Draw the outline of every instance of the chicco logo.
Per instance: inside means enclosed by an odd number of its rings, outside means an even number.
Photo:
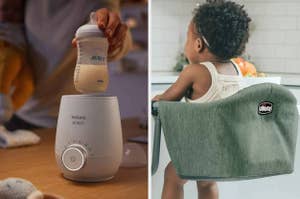
[[[273,103],[268,101],[264,101],[260,103],[258,107],[258,112],[260,115],[264,115],[272,113],[273,105]]]

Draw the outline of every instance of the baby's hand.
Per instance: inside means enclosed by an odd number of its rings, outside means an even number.
[[[152,97],[152,101],[160,101],[161,99],[161,95],[156,95],[153,99]]]

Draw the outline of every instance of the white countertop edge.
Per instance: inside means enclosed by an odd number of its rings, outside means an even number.
[[[178,73],[158,73],[160,74],[155,74],[151,75],[151,80],[150,78],[151,84],[168,84],[173,83],[177,80],[178,76]],[[250,82],[254,80],[254,81],[259,83],[260,82],[269,82],[280,83],[282,80],[282,78],[278,76],[271,76],[267,77],[244,77],[243,80],[245,82]]]
[[[174,83],[178,77],[178,74],[180,73],[165,72],[167,73],[152,73],[150,77],[152,78],[150,79],[152,84],[163,84]]]
[[[174,83],[178,77],[178,74],[180,73],[172,72],[155,72],[153,73],[152,73],[150,77],[151,77],[150,82],[151,80],[151,84],[167,84]],[[272,76],[266,77],[263,78],[267,79],[272,79],[279,80],[277,79],[281,77],[270,75]],[[281,79],[283,85],[295,85],[293,84],[285,84],[288,83],[284,77]],[[300,116],[300,105],[297,105],[298,111]],[[299,81],[299,85],[296,86],[300,86],[300,82]],[[292,78],[296,78],[295,76]],[[296,82],[295,80],[294,84]]]
[[[179,72],[152,72],[150,77],[152,78],[150,79],[152,84],[163,84],[174,83],[178,77]],[[296,86],[300,86],[300,74],[292,74],[274,73],[266,73],[267,75],[268,76],[263,78],[266,78],[281,77],[281,84],[283,85]]]

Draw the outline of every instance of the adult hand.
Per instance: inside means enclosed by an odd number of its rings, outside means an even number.
[[[96,16],[98,28],[102,30],[107,38],[109,43],[109,48],[108,53],[110,56],[110,53],[114,52],[114,51],[122,46],[125,40],[127,31],[128,28],[126,24],[122,22],[118,13],[113,11],[109,11],[107,8],[103,8],[96,11]],[[72,45],[76,44],[76,39],[73,39],[72,43],[74,44]]]

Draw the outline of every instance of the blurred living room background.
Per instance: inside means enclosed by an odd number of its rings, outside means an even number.
[[[148,79],[148,38],[148,0],[121,0],[121,17],[129,27],[133,38],[133,45],[128,55],[119,61],[110,63],[110,83],[107,94],[109,94],[118,96],[120,106],[120,110],[122,119],[127,118],[138,118],[141,126],[146,127],[147,125],[147,101],[148,89],[147,85]]]

